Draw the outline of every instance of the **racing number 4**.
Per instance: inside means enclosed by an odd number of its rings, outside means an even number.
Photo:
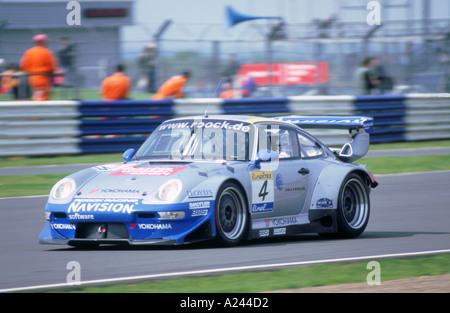
[[[262,197],[262,202],[264,202],[265,198],[269,193],[267,190],[268,180],[265,180],[262,186],[260,191],[259,192],[258,197]]]
[[[251,172],[252,188],[252,213],[258,213],[269,212],[273,211],[274,205],[274,188],[273,173],[270,171],[262,171],[258,172]]]

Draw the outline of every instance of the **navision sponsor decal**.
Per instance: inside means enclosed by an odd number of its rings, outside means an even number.
[[[133,199],[75,199],[70,205],[68,209],[67,213],[92,212],[98,212],[121,213],[131,214],[134,210],[134,206],[139,202]]]
[[[130,167],[124,167],[108,175],[109,176],[170,176],[182,170],[188,168],[186,167],[134,167],[128,166]]]

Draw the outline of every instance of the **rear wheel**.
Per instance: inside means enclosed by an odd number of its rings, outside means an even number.
[[[360,176],[353,174],[348,175],[343,184],[340,191],[338,202],[337,214],[338,234],[344,237],[351,238],[357,237],[363,233],[368,223],[370,211],[369,187],[365,185]]]
[[[217,238],[220,244],[227,246],[233,246],[239,244],[246,234],[248,229],[248,212],[244,194],[240,187],[231,182],[227,182],[219,190],[216,201],[215,216],[217,234]]]

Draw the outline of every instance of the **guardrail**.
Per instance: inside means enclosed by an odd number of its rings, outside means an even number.
[[[115,152],[120,152],[130,148],[137,148],[162,121],[179,116],[202,115],[207,111],[209,115],[220,114],[249,114],[267,117],[292,114],[351,115],[365,115],[374,117],[374,133],[370,136],[373,143],[450,138],[450,94],[413,94],[409,95],[365,96],[301,96],[281,98],[263,98],[223,99],[214,98],[167,100],[77,101],[47,101],[43,102],[23,101],[0,102],[0,156],[25,155],[40,155]],[[347,135],[337,131],[313,130],[312,133],[331,145],[342,144],[350,139]]]

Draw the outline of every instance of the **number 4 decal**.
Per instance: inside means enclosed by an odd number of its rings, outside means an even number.
[[[265,198],[269,193],[267,190],[268,180],[265,180],[263,184],[261,189],[258,195],[260,197],[262,197],[262,202],[264,202]]]
[[[252,188],[252,213],[257,213],[268,212],[273,211],[274,194],[274,190],[273,175],[271,171],[263,171],[259,172],[251,172]]]

